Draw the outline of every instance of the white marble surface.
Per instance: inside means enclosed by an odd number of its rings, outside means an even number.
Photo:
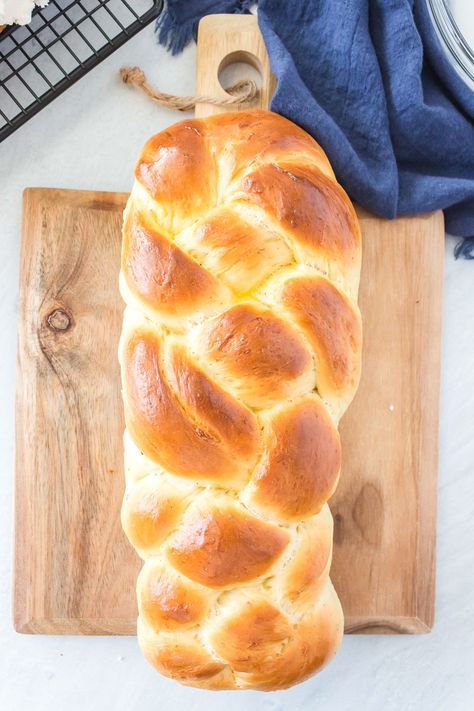
[[[255,692],[206,692],[184,688],[157,675],[142,659],[134,638],[90,638],[26,636],[13,632],[10,610],[14,426],[14,396],[18,263],[22,189],[27,186],[54,186],[126,191],[131,185],[131,168],[141,144],[151,134],[179,118],[178,114],[159,108],[134,91],[122,86],[116,76],[122,64],[140,64],[162,89],[178,93],[192,93],[194,82],[194,47],[175,60],[155,45],[150,26],[16,133],[0,145],[0,232],[3,257],[0,261],[0,331],[1,335],[0,389],[0,708],[4,711],[119,711],[186,708],[190,711],[225,710],[272,711],[312,709],[383,711],[465,711],[474,708],[474,455],[474,321],[473,317],[474,263],[452,259],[453,238],[446,240],[446,263],[441,405],[436,622],[432,634],[421,636],[346,636],[336,660],[319,676],[289,691],[263,695]]]

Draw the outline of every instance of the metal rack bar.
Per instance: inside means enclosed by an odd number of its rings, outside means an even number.
[[[125,0],[51,0],[45,8],[35,8],[31,26],[6,28],[0,35],[0,142],[12,133],[103,60],[158,16],[162,9],[163,0],[142,0],[134,3],[135,9]],[[72,19],[74,7],[80,11],[80,17]],[[130,21],[126,23],[122,13],[130,16]]]

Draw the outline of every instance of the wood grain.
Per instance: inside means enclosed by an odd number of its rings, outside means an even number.
[[[117,339],[121,326],[123,307],[118,294],[118,273],[120,261],[121,216],[127,195],[59,190],[26,190],[24,194],[18,341],[16,430],[16,491],[14,589],[14,624],[17,631],[51,633],[133,633],[135,626],[132,611],[135,580],[139,562],[121,530],[119,511],[123,491],[122,446],[123,422],[117,358]]]
[[[364,242],[362,277],[359,299],[364,327],[363,365],[361,383],[355,399],[341,423],[343,470],[340,484],[330,503],[335,521],[335,541],[332,577],[346,613],[346,631],[425,632],[432,627],[434,610],[437,457],[438,453],[438,417],[444,240],[444,225],[442,213],[390,221],[378,218],[358,209]]]
[[[121,194],[38,189],[25,191],[21,264],[18,357],[14,620],[16,629],[23,632],[99,634],[133,634],[136,620],[135,582],[140,563],[121,531],[119,516],[122,493],[122,406],[116,353],[123,307],[118,290],[121,214],[127,195]],[[439,373],[444,229],[441,213],[386,222],[359,209],[364,242],[360,303],[364,321],[363,378],[357,397],[342,421],[343,471],[338,490],[330,502],[335,520],[335,546],[332,576],[343,603],[347,632],[422,632],[431,629],[433,617]],[[274,82],[254,16],[208,16],[200,23],[197,62],[197,93],[219,93],[218,64],[247,59],[250,52],[264,79],[258,106],[266,109]],[[199,105],[197,116],[222,111],[217,107]]]

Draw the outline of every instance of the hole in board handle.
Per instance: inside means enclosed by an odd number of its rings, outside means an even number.
[[[239,81],[246,79],[253,80],[260,91],[263,82],[261,62],[258,57],[251,53],[243,50],[228,53],[221,61],[218,68],[218,79],[220,86],[224,89],[235,84]]]

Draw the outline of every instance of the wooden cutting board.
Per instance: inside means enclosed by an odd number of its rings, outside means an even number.
[[[29,188],[24,194],[20,276],[17,385],[15,553],[13,607],[15,629],[28,633],[134,634],[136,617],[135,580],[141,563],[121,531],[119,512],[124,486],[122,468],[123,417],[116,352],[123,306],[118,292],[121,216],[127,194]],[[433,624],[438,407],[444,230],[441,213],[386,222],[359,209],[364,245],[360,301],[364,322],[363,378],[356,399],[342,421],[343,471],[339,488],[330,502],[335,519],[335,546],[332,576],[344,606],[347,632],[424,632]],[[265,89],[256,105],[266,106],[272,81],[267,58],[253,17],[209,17],[200,24],[197,92],[218,93],[217,66],[253,55],[252,63],[262,71]],[[199,106],[197,114],[210,113],[211,107]]]

